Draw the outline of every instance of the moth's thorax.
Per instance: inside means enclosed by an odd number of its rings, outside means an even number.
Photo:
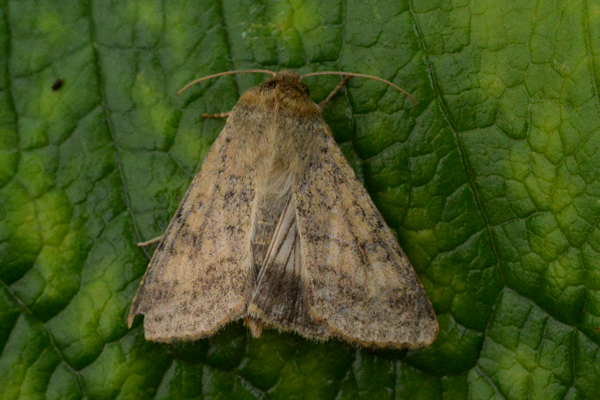
[[[320,109],[310,98],[307,87],[301,83],[297,74],[292,71],[282,71],[273,78],[245,92],[232,112],[229,122],[241,136],[239,140],[244,149],[243,157],[240,161],[250,168],[255,169],[260,181],[267,182],[267,186],[278,192],[278,186],[287,186],[303,171],[314,155],[314,138],[328,128],[322,118]]]

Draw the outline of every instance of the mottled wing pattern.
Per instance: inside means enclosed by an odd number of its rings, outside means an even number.
[[[300,234],[302,251],[302,280],[305,292],[309,294],[310,315],[317,320],[323,320],[334,334],[348,341],[370,346],[417,347],[429,344],[434,340],[438,330],[437,320],[428,298],[419,280],[392,233],[331,136],[324,131],[314,139],[319,142],[319,152],[295,190],[298,229]]]
[[[297,228],[296,207],[294,195],[289,195],[288,200],[279,219],[258,274],[256,286],[247,312],[253,317],[257,317],[268,325],[285,330],[292,330],[309,337],[322,340],[329,336],[327,327],[312,319],[309,313],[305,288],[301,283],[302,265],[300,236]]]
[[[166,231],[164,238],[155,252],[135,298],[129,316],[129,325],[136,314],[145,314],[144,326],[146,338],[154,341],[191,340],[210,335],[227,323],[244,316],[252,284],[250,240],[255,191],[253,186],[254,172],[244,168],[239,159],[240,137],[245,131],[228,123],[215,142]]]

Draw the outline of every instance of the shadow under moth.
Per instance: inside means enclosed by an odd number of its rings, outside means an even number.
[[[245,92],[228,116],[226,124],[213,145],[158,245],[134,299],[128,318],[130,328],[136,314],[144,314],[145,339],[156,341],[194,340],[213,335],[228,323],[243,318],[254,336],[260,336],[263,327],[295,332],[310,339],[321,341],[336,337],[357,345],[372,347],[413,348],[431,344],[438,333],[438,323],[432,306],[417,276],[394,236],[335,142],[330,129],[321,116],[322,106],[312,101],[302,78],[325,73],[308,74],[301,77],[289,70],[278,72],[252,70],[274,75],[264,83]],[[326,101],[352,76],[365,76],[360,74],[332,72],[346,77]],[[207,77],[200,80],[236,73],[232,71]],[[372,77],[402,90],[389,82]]]

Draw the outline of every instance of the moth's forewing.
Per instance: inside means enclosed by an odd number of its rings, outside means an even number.
[[[254,173],[245,168],[238,155],[242,148],[240,128],[233,125],[229,121],[215,142],[166,231],[163,239],[154,254],[131,307],[129,318],[130,326],[135,314],[144,314],[145,338],[156,341],[191,340],[212,335],[226,324],[244,316],[250,289],[248,282],[252,280],[251,255],[249,247],[254,199]]]
[[[417,276],[394,236],[330,134],[323,133],[315,139],[319,144],[318,156],[309,167],[304,179],[299,182],[295,192],[297,207],[297,221],[302,247],[302,277],[313,317],[324,320],[334,334],[348,341],[368,346],[405,348],[418,347],[431,344],[438,333],[438,323],[432,306]]]

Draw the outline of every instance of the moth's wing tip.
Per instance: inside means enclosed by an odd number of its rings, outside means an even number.
[[[431,312],[429,321],[432,326],[432,328],[430,336],[431,340],[428,344],[429,346],[436,339],[440,331],[438,318],[430,299],[425,295],[426,300],[428,304],[428,307],[430,311]]]
[[[420,340],[415,342],[415,345],[407,348],[419,348],[429,346],[435,341],[439,333],[439,324],[437,318],[434,313],[433,317],[426,326],[422,327],[428,331],[424,336],[420,338]]]
[[[428,298],[424,297],[427,304],[427,308],[430,310],[431,314],[419,317],[413,329],[416,331],[418,339],[413,342],[412,345],[408,345],[404,348],[415,349],[430,346],[436,339],[439,333],[439,324],[437,316]]]
[[[433,331],[428,337],[424,338],[420,341],[416,342],[412,345],[407,347],[405,348],[416,349],[429,346],[433,344],[433,343],[436,339],[438,334],[437,330]]]
[[[129,313],[127,320],[128,329],[131,329],[133,322],[135,316],[131,313]]]
[[[135,306],[135,302],[131,307],[130,311],[127,318],[127,324],[129,329],[131,329],[136,315],[139,315]]]

